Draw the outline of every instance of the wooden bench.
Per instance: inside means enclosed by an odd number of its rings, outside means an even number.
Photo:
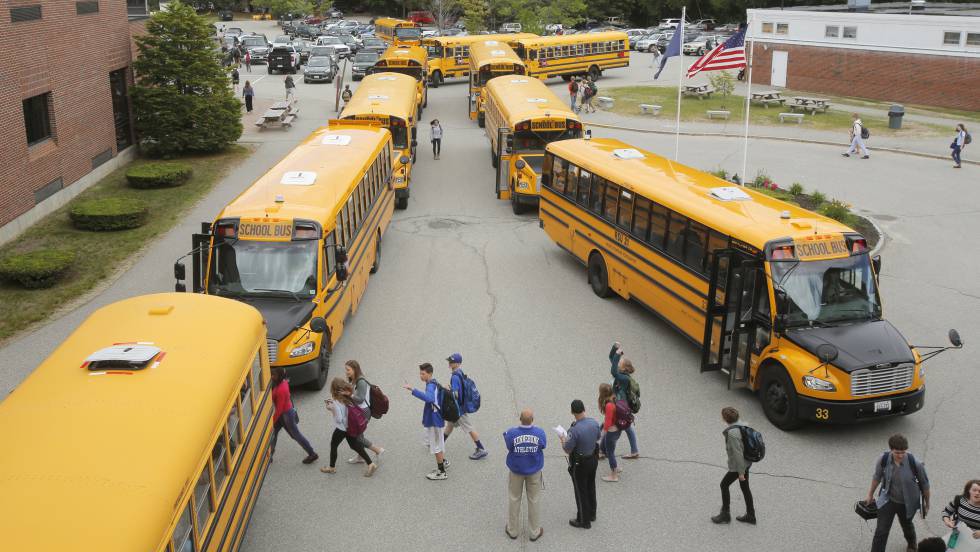
[[[638,104],[642,114],[651,114],[657,117],[662,109],[662,105],[644,104]]]
[[[708,110],[706,111],[708,119],[719,118],[728,120],[731,112],[727,110]]]
[[[797,124],[801,124],[804,118],[804,114],[800,113],[784,113],[779,114],[778,116],[781,123],[784,123],[786,119],[794,120]]]
[[[599,96],[595,99],[597,99],[598,106],[604,109],[611,109],[614,105],[614,99],[609,97]]]

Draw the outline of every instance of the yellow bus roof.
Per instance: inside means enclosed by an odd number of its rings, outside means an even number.
[[[504,33],[502,34],[480,35],[450,36],[429,37],[422,40],[423,45],[434,44],[438,44],[442,46],[453,45],[470,45],[476,42],[491,40],[496,40],[511,44],[515,43],[521,39],[526,39],[538,37],[538,35],[531,33]]]
[[[400,118],[406,121],[415,119],[417,104],[417,79],[404,74],[391,72],[383,72],[365,76],[350,100],[344,108],[340,116],[341,119],[367,114],[377,114]]]
[[[520,75],[505,75],[489,80],[486,87],[486,94],[495,98],[495,102],[508,124],[512,127],[517,123],[522,121],[545,117],[550,118],[562,118],[579,121],[578,115],[571,111],[566,103],[562,101],[539,79],[532,77]]]
[[[470,44],[469,53],[472,67],[479,69],[486,65],[497,63],[510,63],[524,65],[523,60],[516,54],[512,48],[502,41],[496,40],[486,40],[475,42]]]
[[[616,31],[606,31],[597,33],[578,33],[570,35],[559,35],[529,38],[519,40],[518,42],[526,48],[534,48],[570,44],[619,40],[627,40],[627,36],[624,32]]]
[[[165,293],[122,300],[95,311],[0,404],[0,437],[5,451],[0,455],[1,490],[0,529],[6,550],[92,550],[125,552],[157,550],[175,517],[177,502],[194,483],[194,477],[224,422],[224,409],[228,406],[266,333],[260,312],[244,303],[214,296],[185,293]],[[157,365],[127,374],[97,375],[82,365],[87,357],[115,343],[151,342],[166,354]]]
[[[386,49],[379,58],[378,63],[393,59],[403,59],[416,64],[421,67],[427,66],[427,50],[421,46],[411,45],[393,45]]]
[[[407,20],[395,18],[379,18],[374,21],[374,26],[401,27],[420,27],[420,24]]]
[[[390,140],[389,130],[375,126],[352,126],[348,124],[335,129],[323,127],[316,130],[286,156],[223,209],[218,217],[310,219],[321,223],[325,232],[331,228],[344,200],[374,159],[374,154]],[[287,176],[312,179],[310,184],[283,183]],[[282,203],[275,201],[280,196]],[[299,171],[305,175],[295,175]]]
[[[743,192],[748,198],[723,200],[715,196],[724,192],[718,188],[732,188],[733,184],[715,176],[676,162],[618,140],[602,138],[598,139],[575,139],[553,142],[547,145],[547,150],[619,185],[623,185],[638,194],[685,215],[714,229],[760,249],[771,240],[786,237],[802,237],[819,233],[845,233],[854,231],[837,221],[745,187],[737,187],[736,193]],[[782,218],[782,212],[788,212],[790,218]]]

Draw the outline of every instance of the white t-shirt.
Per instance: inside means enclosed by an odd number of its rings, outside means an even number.
[[[966,132],[961,130],[962,131],[958,131],[956,139],[956,143],[961,149],[965,144],[966,135],[967,133]]]
[[[852,132],[855,137],[861,137],[862,123],[860,119],[856,119],[853,124],[852,128]]]
[[[430,125],[431,140],[442,139],[443,135],[443,130],[441,125]]]
[[[348,418],[347,413],[347,408],[346,404],[340,401],[334,400],[333,403],[333,409],[334,427],[342,431],[347,431]]]

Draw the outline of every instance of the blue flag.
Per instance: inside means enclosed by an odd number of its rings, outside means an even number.
[[[653,79],[657,79],[664,68],[668,59],[668,58],[681,55],[681,36],[683,32],[682,22],[675,31],[665,52],[661,59],[660,66]]]

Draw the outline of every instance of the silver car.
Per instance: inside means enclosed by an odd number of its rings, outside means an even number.
[[[308,60],[303,72],[304,83],[319,82],[323,82],[332,83],[338,71],[338,66],[332,56],[321,56],[319,57],[312,57]]]
[[[649,34],[637,40],[634,45],[634,49],[638,51],[652,52],[653,48],[657,47],[658,42],[661,36],[661,33],[652,33],[654,34]]]

